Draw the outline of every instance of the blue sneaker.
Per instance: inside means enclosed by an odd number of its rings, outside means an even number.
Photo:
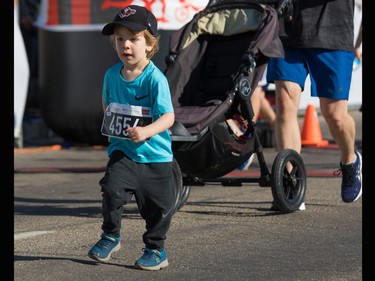
[[[167,258],[166,253],[164,249],[160,251],[156,250],[153,250],[146,248],[143,249],[144,253],[143,256],[140,258],[135,262],[135,267],[139,269],[150,270],[159,270],[168,267],[169,264]]]
[[[100,236],[102,237],[91,249],[88,254],[89,257],[95,260],[99,261],[104,262],[109,260],[112,253],[118,251],[121,247],[120,241],[120,237],[116,238],[110,235],[104,233]]]
[[[337,174],[342,174],[342,179],[341,192],[342,200],[347,203],[353,202],[360,198],[362,191],[362,158],[360,153],[356,150],[356,155],[357,157],[355,162],[350,164],[345,165],[340,162],[340,169]]]

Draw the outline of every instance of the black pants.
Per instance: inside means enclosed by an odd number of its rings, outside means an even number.
[[[152,163],[142,164],[134,162],[128,158],[120,151],[114,151],[111,155],[109,159],[104,177],[100,181],[102,196],[102,210],[103,220],[102,229],[104,233],[112,235],[116,237],[120,236],[122,214],[124,209],[123,205],[129,203],[134,195],[140,213],[146,224],[146,230],[142,237],[146,247],[150,249],[163,249],[167,231],[169,230],[175,198],[175,190],[173,187],[174,182],[172,162],[160,163]]]

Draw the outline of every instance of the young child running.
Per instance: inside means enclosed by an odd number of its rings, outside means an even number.
[[[89,251],[88,256],[93,259],[104,262],[109,260],[112,253],[120,249],[120,234],[123,205],[129,203],[134,195],[140,214],[145,221],[145,231],[143,235],[144,249],[143,254],[135,263],[136,268],[148,270],[158,270],[169,266],[164,246],[167,232],[170,226],[175,198],[174,194],[173,157],[171,146],[171,139],[167,129],[174,124],[174,114],[168,82],[165,76],[150,60],[159,47],[159,38],[156,18],[150,11],[143,7],[135,5],[131,5],[124,8],[117,14],[112,22],[105,25],[102,30],[102,35],[108,35],[121,61],[109,68],[105,74],[102,92],[102,98],[104,113],[102,128],[102,134],[109,137],[109,145],[107,150],[109,158],[104,177],[100,181],[102,196],[102,214],[103,218],[101,238]]]

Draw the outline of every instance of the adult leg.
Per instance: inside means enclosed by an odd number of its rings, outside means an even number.
[[[275,133],[276,142],[278,150],[282,150],[287,148],[296,150],[299,154],[301,150],[301,137],[299,125],[298,120],[298,112],[300,100],[301,88],[298,84],[293,82],[276,80],[275,82],[276,90],[276,110]]]
[[[341,154],[340,173],[342,174],[341,195],[343,201],[347,203],[356,201],[362,195],[362,161],[360,153],[355,151],[355,122],[348,112],[347,104],[347,100],[336,100],[325,98],[321,98],[320,103],[323,115],[327,123],[331,133],[339,147]]]
[[[270,125],[273,129],[275,127],[275,123],[276,115],[274,110],[271,105],[267,99],[265,95],[265,92],[262,88],[261,94],[260,92],[261,98],[260,111],[259,113],[263,115],[266,120]]]
[[[262,97],[262,92],[263,90],[261,86],[257,86],[254,91],[251,97],[251,102],[254,114],[253,122],[254,120],[255,124],[261,109]]]
[[[275,80],[276,92],[276,109],[275,132],[276,146],[279,151],[286,149],[293,149],[299,153],[301,152],[301,137],[298,119],[298,113],[301,91],[301,87],[297,83],[286,81]],[[299,208],[301,211],[306,209],[304,201]],[[272,204],[271,210],[279,210],[276,206]],[[288,165],[288,171],[292,170],[292,166]]]
[[[355,123],[352,117],[348,112],[347,100],[337,100],[325,98],[320,98],[320,106],[322,114],[326,121],[330,131],[335,141],[338,145],[340,149],[341,153],[341,163],[346,164],[353,162],[356,158],[355,151]]]

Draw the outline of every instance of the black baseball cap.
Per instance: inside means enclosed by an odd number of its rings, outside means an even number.
[[[114,32],[114,28],[116,24],[121,25],[131,30],[138,31],[142,31],[147,29],[153,36],[158,36],[157,25],[157,21],[154,15],[149,10],[144,7],[136,5],[131,5],[124,8],[117,14],[112,22],[105,25],[102,30],[102,35],[112,35]]]

